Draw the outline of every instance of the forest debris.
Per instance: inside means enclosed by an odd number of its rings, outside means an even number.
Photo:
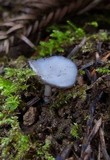
[[[98,131],[102,123],[102,119],[100,118],[101,119],[97,120],[93,128],[88,137],[85,137],[85,141],[83,145],[82,146],[81,156],[80,159],[83,160],[89,160],[92,155],[90,154],[92,153],[91,142],[94,137]]]
[[[84,160],[88,160],[90,157],[92,152],[91,143],[92,140],[98,131],[102,123],[102,118],[101,118],[95,122],[95,124],[93,128],[92,129],[94,117],[94,113],[96,106],[96,104],[100,99],[103,93],[102,91],[90,105],[90,110],[89,108],[90,116],[90,117],[87,122],[87,132],[84,138],[83,144],[82,145],[81,156],[80,158]]]
[[[86,64],[84,64],[81,68],[82,70],[86,69],[94,64],[94,61],[92,60]]]
[[[103,56],[101,60],[104,62],[107,62],[108,60],[109,57],[110,59],[110,52],[108,52],[104,57]]]
[[[99,41],[98,43],[97,41],[97,50],[100,55],[102,52],[102,46],[103,42]]]
[[[56,160],[63,160],[67,159],[70,153],[72,148],[72,144],[70,144],[65,147],[60,155],[56,157]]]
[[[30,107],[39,101],[41,99],[38,97],[34,97],[34,98],[27,102],[27,107]]]
[[[80,10],[78,14],[81,14],[91,9],[92,8],[93,8],[103,0],[95,0],[93,1],[87,5],[84,9]]]
[[[84,37],[79,44],[75,46],[75,48],[71,51],[67,57],[67,58],[71,58],[71,57],[76,55],[76,54],[86,42],[86,37]]]
[[[88,138],[88,142],[91,142],[94,137],[98,131],[102,123],[102,118],[101,118],[97,121],[96,122],[96,123],[93,128]]]
[[[106,147],[104,135],[104,132],[102,128],[100,128],[99,132],[100,138],[101,150],[103,154],[104,160],[110,160],[110,157],[107,152]]]
[[[68,157],[70,153],[72,148],[72,144],[68,144],[70,145],[67,145],[64,149],[61,154],[62,159],[64,159],[68,158]]]
[[[97,159],[100,160],[101,158],[101,149],[100,144],[99,142],[98,150],[98,154]]]
[[[6,32],[6,34],[12,34],[14,32],[23,28],[23,25],[21,24],[17,24],[15,25]]]
[[[103,75],[100,77],[93,83],[89,86],[89,89],[93,88],[97,86],[102,82],[102,83],[106,82],[109,82],[110,80],[110,74],[107,74]],[[108,84],[109,84],[110,83],[108,83]]]
[[[27,37],[22,34],[19,36],[18,37],[22,40],[32,48],[36,48],[36,47]]]
[[[30,126],[31,125],[35,122],[36,118],[37,108],[33,107],[30,107],[27,112],[23,115],[23,124],[26,126]]]
[[[84,84],[84,81],[83,76],[79,75],[77,79],[78,84],[81,86],[85,85]]]

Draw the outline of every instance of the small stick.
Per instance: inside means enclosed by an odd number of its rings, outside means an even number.
[[[100,142],[98,148],[98,153],[97,160],[100,160],[101,158],[101,149]]]
[[[67,57],[68,58],[70,58],[77,53],[86,42],[86,37],[84,37],[80,43],[81,44],[76,45],[74,49],[71,51]]]
[[[93,128],[88,138],[88,142],[91,142],[94,136],[95,136],[99,129],[102,123],[102,118],[100,118],[100,119],[96,121],[96,123]]]
[[[34,97],[34,98],[27,102],[27,106],[28,108],[33,105],[41,99],[38,97]]]
[[[104,159],[106,160],[110,160],[110,157],[107,152],[106,147],[104,136],[104,132],[102,128],[100,128],[99,132],[100,138],[101,148],[103,155]]]

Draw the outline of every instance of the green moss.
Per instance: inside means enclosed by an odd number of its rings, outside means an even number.
[[[79,72],[80,75],[85,75],[85,71],[80,69]]]
[[[26,82],[29,78],[30,76],[34,75],[34,74],[31,69],[26,68],[22,69],[9,68],[5,68],[4,70],[5,72],[3,76],[0,76],[0,90],[2,98],[2,104],[3,102],[2,109],[3,110],[14,111],[19,106],[20,102],[20,93],[28,88],[28,84],[27,86]]]
[[[75,138],[78,139],[79,137],[79,127],[77,123],[74,123],[71,128],[70,134]]]
[[[53,53],[58,52],[64,52],[64,50],[63,46],[65,46],[71,44],[72,40],[71,33],[72,32],[68,31],[63,32],[59,30],[53,30],[52,34],[50,34],[50,39],[46,42],[41,41],[40,44],[39,48],[38,46],[39,53],[41,57],[44,56],[52,55]]]
[[[86,28],[87,26],[91,26],[95,28],[97,28],[99,24],[98,23],[97,21],[92,21],[85,24],[82,28],[77,26],[71,22],[69,21],[66,22],[68,23],[64,26],[60,27],[50,27],[52,28],[51,33],[49,36],[49,39],[46,41],[41,41],[38,47],[37,46],[37,50],[39,54],[38,58],[39,57],[43,57],[52,55],[56,53],[58,54],[60,53],[61,55],[63,51],[64,53],[64,48],[71,45],[75,44],[75,45],[80,42],[85,35],[87,38],[86,44],[81,49],[83,53],[86,52],[92,52],[96,51],[96,45],[97,41],[103,41],[103,42],[109,39],[109,37],[107,31],[103,30],[99,30],[99,32],[95,32],[92,34],[90,34],[86,33]]]
[[[89,39],[93,38],[93,40],[98,41],[102,41],[103,42],[109,39],[109,38],[108,34],[106,30],[99,30],[99,32],[94,34],[89,37]]]
[[[39,55],[41,57],[48,56],[52,55],[52,54],[57,52],[60,53],[64,52],[64,48],[67,46],[68,46],[81,39],[85,36],[85,32],[84,32],[83,28],[76,27],[72,22],[68,21],[66,25],[61,28],[60,27],[56,29],[56,27],[52,27],[52,30],[48,41],[44,42],[46,41],[41,41],[37,49],[38,49]]]
[[[88,35],[90,34],[87,34],[87,40],[85,44],[86,45],[83,45],[81,49],[82,53],[87,53],[85,52],[89,53],[87,52],[92,52],[92,53],[96,51],[96,48],[97,42],[102,41],[100,42],[105,42],[110,39],[109,35],[108,35],[107,31],[101,30],[99,30],[99,32],[92,34]]]
[[[45,141],[45,144],[38,148],[37,151],[37,156],[42,159],[47,160],[55,160],[55,158],[49,153],[50,151],[51,145],[51,141],[48,137]]]
[[[96,49],[95,43],[94,43],[93,39],[88,39],[85,44],[84,47],[83,45],[81,49],[82,53],[85,53],[88,52],[86,53],[90,52],[94,52]]]
[[[1,148],[0,148],[2,152],[1,153],[1,159],[7,159],[14,160],[18,160],[23,158],[30,148],[30,144],[29,137],[23,134],[20,129],[18,121],[16,116],[12,116],[10,117],[6,116],[1,119],[3,120],[0,120],[0,126],[2,126],[2,127],[6,125],[9,125],[10,127],[9,131],[7,132],[6,136],[0,138],[0,140]]]
[[[1,159],[5,159],[16,160],[22,159],[26,154],[30,148],[30,141],[28,136],[23,134],[19,126],[18,118],[16,116],[19,108],[21,104],[22,106],[21,99],[21,93],[27,89],[28,87],[27,83],[26,83],[29,78],[34,75],[30,68],[13,68],[7,67],[9,68],[4,68],[4,72],[0,78],[0,102],[1,106],[0,111],[0,127],[4,128],[6,131],[5,135],[3,131],[2,136],[3,137],[0,137],[0,144]],[[6,130],[5,128],[6,126]],[[7,128],[8,126],[8,130]]]
[[[29,149],[30,151],[32,146],[35,151],[37,150],[37,155],[32,156],[34,157],[37,156],[42,158],[43,157],[47,160],[54,160],[53,156],[49,153],[50,148],[51,146],[50,141],[46,139],[44,146],[36,142],[35,144],[32,144],[28,135],[23,134],[19,126],[18,118],[16,116],[18,113],[19,107],[22,107],[22,102],[23,104],[21,97],[22,92],[26,92],[29,86],[29,84],[27,84],[28,79],[33,76],[35,76],[35,75],[31,69],[27,68],[28,67],[22,68],[20,63],[18,64],[16,59],[16,61],[12,63],[14,66],[17,62],[17,67],[10,67],[4,68],[4,72],[2,76],[0,76],[0,97],[1,97],[0,101],[1,105],[0,112],[0,127],[4,128],[5,130],[5,126],[8,126],[8,130],[6,127],[6,133],[5,135],[3,130],[2,136],[0,139],[0,150],[1,154],[0,159],[4,159],[17,160],[28,158],[28,155]],[[21,66],[21,67],[18,67],[19,66]]]
[[[60,91],[56,98],[54,102],[50,107],[53,108],[59,108],[63,106],[65,104],[66,104],[71,100],[73,100],[77,98],[81,98],[79,99],[84,102],[86,99],[86,90],[89,88],[85,85],[81,86],[76,86],[71,89],[63,91]]]
[[[110,72],[110,63],[109,65],[104,67],[100,67],[96,69],[97,72],[103,74],[109,74]]]

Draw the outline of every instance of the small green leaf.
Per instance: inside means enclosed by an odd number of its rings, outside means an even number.
[[[20,103],[19,96],[15,96],[11,95],[12,96],[9,96],[6,100],[4,107],[4,109],[11,111],[14,111],[16,108],[17,110],[17,108]]]
[[[71,132],[70,132],[73,137],[78,139],[79,137],[79,132],[78,134],[79,128],[79,127],[77,123],[74,123],[71,128]]]

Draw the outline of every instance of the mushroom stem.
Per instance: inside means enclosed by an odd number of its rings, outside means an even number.
[[[52,92],[51,86],[46,84],[45,86],[44,95],[44,99],[45,103],[49,103],[51,94]]]

